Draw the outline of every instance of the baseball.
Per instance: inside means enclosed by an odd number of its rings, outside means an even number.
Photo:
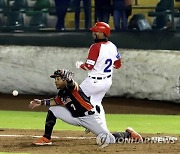
[[[13,90],[12,94],[14,95],[12,96],[17,96],[18,95],[18,91],[17,90]]]
[[[81,61],[77,61],[75,64],[76,68],[80,68],[81,64],[83,64],[83,62]]]

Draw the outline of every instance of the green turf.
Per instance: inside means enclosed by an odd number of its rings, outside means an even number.
[[[180,118],[180,116],[170,115],[145,115],[125,114],[106,114],[107,124],[110,131],[124,131],[126,127],[130,126],[131,127],[132,127],[139,132],[144,133],[157,133],[176,134],[180,134],[179,124]],[[47,112],[33,112],[11,111],[1,111],[0,109],[0,127],[1,129],[5,128],[16,129],[44,129],[44,124]],[[83,128],[75,126],[70,125],[65,123],[60,120],[58,120],[56,126],[55,125],[55,130],[84,130]]]

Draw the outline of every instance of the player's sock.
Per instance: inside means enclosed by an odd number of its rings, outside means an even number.
[[[131,134],[128,132],[117,132],[112,134],[115,138],[116,142],[120,142],[120,141],[125,139],[126,138],[130,138]]]
[[[45,132],[43,136],[50,140],[51,138],[52,131],[54,126],[56,122],[56,118],[51,110],[48,110],[48,115],[47,113],[45,128]]]

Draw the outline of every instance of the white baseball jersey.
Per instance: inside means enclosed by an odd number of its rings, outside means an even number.
[[[113,71],[114,62],[120,60],[120,58],[121,58],[116,46],[111,42],[109,41],[102,41],[104,42],[99,42],[92,45],[91,46],[89,50],[89,54],[87,59],[84,65],[84,68],[82,64],[81,68],[88,70],[89,70],[88,76],[98,77],[104,77],[110,75],[112,75]]]
[[[96,61],[91,60],[87,59],[86,63],[89,64],[93,64],[94,66],[92,70],[87,73],[91,76],[105,76],[112,75],[113,71],[113,65],[114,61],[118,60],[120,58],[119,54],[117,50],[117,48],[112,42],[108,41],[109,42],[99,43],[95,44],[91,49],[90,47],[90,52],[98,52],[99,50],[98,56]],[[93,49],[95,48],[96,50]],[[98,50],[96,49],[99,48]],[[94,54],[93,55],[94,57]]]

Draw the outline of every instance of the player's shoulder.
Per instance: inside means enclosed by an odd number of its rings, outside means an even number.
[[[102,44],[102,42],[95,42],[90,46],[97,46]]]
[[[117,49],[117,47],[113,42],[109,41],[107,42],[110,47],[113,48]]]
[[[109,41],[107,41],[108,43],[114,46],[116,46],[113,42]]]
[[[100,49],[102,45],[109,46],[112,48],[116,48],[115,49],[117,48],[115,44],[110,41],[105,41],[107,42],[98,42],[94,43],[89,47],[92,49],[98,49],[99,48]]]
[[[91,47],[95,47],[93,46],[97,47],[98,45],[98,47],[105,44],[105,45],[112,44],[114,44],[110,41],[104,41],[100,42],[96,42],[91,45]]]
[[[90,49],[97,49],[101,47],[101,43],[99,42],[97,43],[93,43],[90,47]]]

